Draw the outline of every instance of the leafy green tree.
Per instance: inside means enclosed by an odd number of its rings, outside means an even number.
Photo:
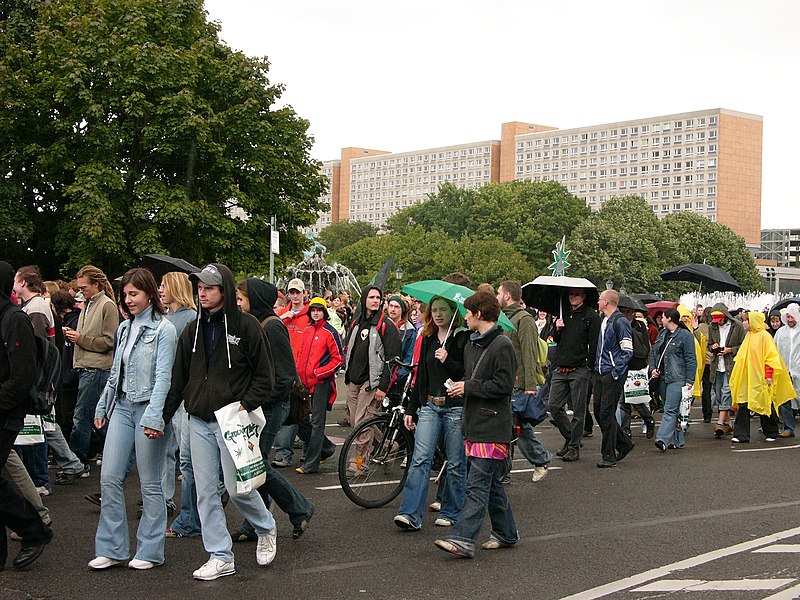
[[[527,283],[531,276],[531,270],[524,257],[509,244],[501,240],[474,240],[467,238],[453,240],[441,231],[426,231],[421,225],[415,225],[402,234],[386,234],[363,239],[339,251],[336,256],[337,260],[352,270],[360,284],[364,285],[372,278],[389,256],[394,256],[394,264],[403,267],[405,273],[403,282],[440,278],[453,271],[462,271],[475,283],[488,282],[495,284],[505,279],[515,278]]]
[[[543,274],[550,263],[551,252],[563,235],[569,237],[575,226],[587,218],[591,212],[584,202],[567,192],[566,188],[555,182],[515,182],[488,184],[476,191],[459,189],[450,183],[444,185],[426,201],[403,210],[390,218],[387,226],[390,231],[402,233],[417,225],[428,231],[441,231],[456,241],[465,235],[474,240],[491,239],[506,241],[527,259],[534,273]]]
[[[66,274],[89,261],[116,275],[149,252],[166,252],[200,264],[213,260],[224,261],[238,271],[255,271],[268,263],[269,221],[273,214],[282,228],[280,261],[288,261],[308,244],[298,229],[315,222],[325,182],[319,163],[311,159],[308,124],[289,107],[274,107],[284,88],[269,82],[267,58],[251,58],[230,49],[219,40],[217,24],[209,23],[201,0],[6,0],[0,25],[0,164],[0,254],[17,263],[38,263],[48,277],[64,268]]]
[[[690,263],[707,263],[728,271],[739,283],[745,291],[763,291],[764,283],[760,276],[744,240],[727,226],[712,222],[698,214],[689,212],[678,212],[667,216],[661,221],[666,236],[676,244],[677,252],[674,263],[667,267]],[[697,284],[680,283],[676,285],[678,291],[685,292],[697,289]]]
[[[373,224],[363,221],[339,221],[326,226],[319,234],[318,241],[325,246],[327,253],[334,255],[338,251],[362,239],[373,237],[378,234],[379,228]]]
[[[670,286],[660,278],[660,273],[671,265],[677,255],[674,241],[663,234],[661,223],[647,202],[638,196],[612,197],[602,208],[576,227],[566,246],[573,251],[568,261],[573,265],[568,274],[589,279],[600,289],[605,289],[605,281],[610,278],[616,289],[623,287],[630,293],[670,290]]]

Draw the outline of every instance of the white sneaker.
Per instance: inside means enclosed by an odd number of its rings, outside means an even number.
[[[277,527],[274,527],[269,533],[258,536],[256,551],[256,555],[257,563],[262,566],[269,565],[275,558],[277,550]]]
[[[218,559],[212,558],[193,573],[193,578],[200,580],[214,580],[221,577],[235,574],[235,567],[234,562],[227,563]]]
[[[152,569],[156,564],[152,562],[133,558],[128,564],[128,568],[139,570],[143,570]]]
[[[447,518],[441,517],[440,517],[436,519],[434,524],[437,526],[444,527],[451,527],[454,525],[454,521],[451,520]]]
[[[543,480],[548,474],[548,465],[542,466],[534,466],[532,478],[532,482],[538,482]]]
[[[97,556],[88,563],[88,567],[94,570],[101,570],[109,568],[116,565],[120,564],[122,561],[112,559],[107,557],[101,556]]]
[[[435,501],[431,503],[430,503],[428,507],[430,511],[434,512],[438,512],[441,511],[441,504],[439,501]]]
[[[36,490],[40,496],[49,496],[51,492],[50,491],[46,486],[38,486],[37,485]]]

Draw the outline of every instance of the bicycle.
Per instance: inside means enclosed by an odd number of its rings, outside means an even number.
[[[377,508],[385,505],[398,496],[403,489],[407,476],[406,462],[411,458],[414,442],[412,433],[404,426],[404,418],[412,377],[411,373],[405,381],[399,403],[393,407],[390,397],[386,396],[381,404],[383,412],[367,419],[356,425],[343,444],[338,463],[338,477],[344,493],[354,503],[365,508]],[[416,365],[403,363],[398,357],[385,362],[399,368],[404,367],[413,371]]]

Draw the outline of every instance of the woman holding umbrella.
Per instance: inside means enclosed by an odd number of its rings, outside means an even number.
[[[418,365],[416,378],[405,417],[405,426],[410,430],[416,430],[414,450],[403,492],[403,499],[394,523],[403,530],[420,530],[429,489],[431,465],[439,437],[443,431],[447,460],[445,490],[439,516],[434,523],[439,526],[452,526],[459,518],[463,504],[466,484],[466,464],[461,423],[464,398],[460,396],[448,396],[447,392],[452,382],[462,380],[464,375],[464,349],[468,336],[455,303],[435,295],[428,304],[424,313],[422,329],[416,343],[413,362]],[[414,425],[414,416],[419,411],[418,422]]]

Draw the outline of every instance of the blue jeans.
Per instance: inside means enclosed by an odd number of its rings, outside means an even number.
[[[128,559],[130,552],[129,528],[126,512],[123,484],[125,480],[132,451],[135,451],[137,468],[143,504],[143,513],[138,525],[136,559],[160,564],[164,562],[164,548],[167,513],[161,486],[161,478],[165,456],[166,436],[156,439],[150,439],[145,436],[140,422],[149,403],[145,402],[130,403],[123,395],[117,398],[116,405],[109,423],[100,477],[102,502],[98,527],[95,538],[96,556],[103,556],[120,561]]]
[[[461,423],[462,407],[449,408],[436,406],[429,402],[420,409],[415,434],[414,448],[406,482],[404,486],[402,502],[397,514],[408,516],[415,528],[421,527],[429,490],[431,465],[441,430],[444,434],[445,450],[447,455],[446,484],[442,499],[442,506],[439,516],[457,522],[461,516],[465,498],[466,476],[466,464],[464,450],[464,441],[461,431]]]
[[[679,418],[682,390],[684,383],[680,381],[676,381],[668,384],[664,382],[659,383],[661,397],[664,401],[662,420],[656,435],[656,439],[666,444],[672,443],[679,447],[685,446],[685,432],[681,430],[677,430],[677,423]]]
[[[65,474],[78,475],[82,474],[84,470],[83,464],[71,450],[65,438],[59,425],[56,422],[54,431],[45,431],[45,437],[48,445],[58,466]]]
[[[162,489],[164,496],[166,505],[175,508],[174,498],[176,485],[176,462],[178,459],[177,454],[179,449],[182,430],[182,423],[185,411],[182,402],[170,423],[172,424],[169,433],[165,433],[164,437],[168,438],[165,449],[165,458],[164,467],[162,475]]]
[[[79,374],[79,383],[78,396],[73,418],[73,428],[70,439],[70,446],[79,459],[84,463],[88,463],[89,448],[96,405],[109,377],[110,371],[95,369],[80,369]]]
[[[288,459],[291,463],[294,454],[293,445],[298,432],[298,424],[281,426],[274,438],[274,445],[275,451],[274,460]]]
[[[783,423],[784,431],[788,431],[794,434],[795,432],[795,420],[794,411],[792,407],[793,401],[791,400],[779,406],[780,416]]]
[[[197,506],[197,495],[192,464],[190,445],[190,436],[188,415],[183,409],[180,413],[176,412],[174,419],[180,418],[181,422],[180,449],[180,457],[179,464],[182,478],[181,485],[180,513],[171,526],[172,530],[186,537],[194,537],[201,534],[201,526]]]
[[[219,466],[221,462],[226,488],[234,505],[245,518],[252,523],[258,535],[263,535],[275,529],[276,525],[272,515],[267,509],[261,496],[254,490],[245,495],[237,495],[236,468],[222,435],[220,427],[216,421],[207,422],[199,418],[190,418],[189,423],[192,460],[197,491],[198,510],[201,522],[203,544],[210,557],[227,562],[233,562],[232,540],[227,529],[226,520],[219,493]]]
[[[488,511],[492,525],[491,536],[504,544],[515,544],[519,537],[510,502],[505,492],[502,481],[510,470],[510,460],[502,460],[468,457],[469,466],[467,478],[466,498],[461,515],[461,519],[455,524],[450,534],[443,538],[452,542],[470,556],[474,555],[476,541]]]
[[[723,411],[730,411],[732,408],[732,396],[729,385],[730,373],[726,371],[727,372],[717,372],[716,375],[714,386],[715,393],[718,405],[718,410]]]

